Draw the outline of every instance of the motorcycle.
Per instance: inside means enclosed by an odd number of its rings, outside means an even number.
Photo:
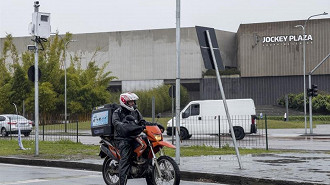
[[[180,172],[179,168],[177,164],[171,157],[164,155],[162,148],[164,147],[175,148],[175,146],[170,143],[163,140],[162,132],[157,125],[147,125],[145,130],[139,135],[134,137],[138,144],[138,146],[134,147],[134,150],[131,161],[131,167],[128,176],[129,179],[136,178],[145,178],[148,185],[158,185],[162,184],[179,185],[180,183]],[[107,185],[115,185],[119,184],[119,165],[120,155],[119,151],[116,147],[115,141],[109,137],[104,136],[100,136],[102,140],[100,142],[100,157],[105,158],[103,164],[102,171],[103,179]],[[155,156],[160,152],[160,157]]]

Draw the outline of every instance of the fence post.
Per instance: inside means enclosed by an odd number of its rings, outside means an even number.
[[[268,131],[267,122],[267,116],[265,113],[265,125],[266,139],[266,150],[268,150],[268,132],[267,129]]]
[[[220,130],[221,132],[220,127],[220,115],[218,115],[218,124],[219,128],[218,129],[219,143],[219,148],[221,148],[221,139]]]
[[[12,131],[11,126],[12,124],[10,124],[10,136],[12,141],[12,132],[11,129]],[[11,123],[11,118],[9,118],[9,122]]]
[[[43,131],[43,135],[42,133],[43,137],[43,142],[44,140],[45,132],[44,134],[45,128],[44,129],[45,125],[45,119],[43,119],[42,127]]]
[[[156,97],[152,96],[152,121],[154,124],[155,120],[155,98]]]
[[[77,130],[76,134],[77,133],[76,137],[77,135],[76,139],[77,138],[76,142],[78,143],[78,136],[79,132],[78,123],[78,118],[76,121],[77,125],[76,123]]]
[[[285,97],[286,113],[286,120],[284,121],[289,121],[289,117],[288,106],[289,102],[288,104],[288,94],[286,94]]]

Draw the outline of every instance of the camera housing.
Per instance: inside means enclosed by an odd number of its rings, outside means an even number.
[[[35,11],[32,15],[32,23],[30,23],[29,27],[29,31],[30,35],[35,36],[41,37],[42,38],[46,38],[50,37],[51,30],[50,21],[50,13],[36,12]]]

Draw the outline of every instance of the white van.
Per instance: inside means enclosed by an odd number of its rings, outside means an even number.
[[[224,107],[222,100],[199,100],[195,101],[191,101],[180,113],[180,135],[181,139],[189,139],[193,134],[200,135],[209,135],[226,133],[230,133],[230,130]],[[256,113],[254,101],[251,99],[228,99],[227,102],[229,112],[233,125],[235,136],[238,141],[244,138],[246,133],[257,133],[256,118]],[[167,122],[167,135],[172,135],[172,119]],[[175,126],[175,120],[174,123]]]

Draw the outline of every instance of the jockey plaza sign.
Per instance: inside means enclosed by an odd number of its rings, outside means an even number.
[[[289,35],[283,36],[283,35],[281,36],[264,36],[263,39],[263,43],[273,43],[288,42],[292,42],[307,41],[311,41],[313,40],[312,35]]]

